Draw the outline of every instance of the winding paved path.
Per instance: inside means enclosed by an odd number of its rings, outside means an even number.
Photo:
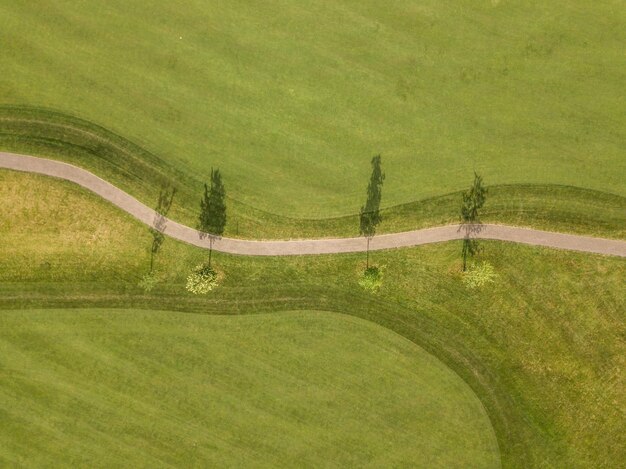
[[[97,194],[120,208],[148,226],[163,226],[163,232],[173,238],[204,248],[209,248],[209,239],[201,236],[197,230],[161,217],[153,210],[123,191],[84,169],[58,161],[23,155],[0,152],[0,168],[41,174],[71,181]],[[486,224],[479,227],[480,231],[471,236],[483,239],[490,239],[616,256],[626,257],[626,241],[599,238],[566,234],[516,227]],[[366,240],[360,237],[331,239],[257,241],[227,238],[214,239],[213,246],[214,250],[232,254],[271,256],[360,252],[366,250]],[[465,230],[458,225],[444,226],[400,233],[379,235],[371,239],[370,250],[376,250],[411,246],[462,239],[465,235]]]

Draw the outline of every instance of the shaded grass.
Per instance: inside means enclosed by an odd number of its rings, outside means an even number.
[[[34,176],[12,174],[12,183],[0,185],[4,201],[9,197],[15,203],[2,205],[0,228],[4,248],[0,252],[0,309],[44,307],[70,308],[105,307],[161,309],[222,314],[241,314],[303,309],[336,311],[364,318],[396,332],[426,349],[461,376],[481,399],[496,433],[504,466],[610,467],[624,458],[625,443],[623,434],[624,328],[626,262],[621,259],[485,241],[483,259],[493,264],[499,277],[494,285],[474,291],[464,287],[459,274],[460,244],[450,243],[374,253],[374,262],[385,267],[385,282],[378,295],[368,294],[358,286],[358,272],[364,260],[360,254],[282,258],[252,258],[215,254],[214,261],[226,274],[222,286],[206,297],[189,296],[183,289],[188,270],[204,258],[207,253],[168,239],[156,264],[161,283],[155,292],[146,295],[136,285],[149,266],[149,231],[105,203],[71,185],[55,181],[33,185]]]
[[[170,164],[129,141],[103,128],[79,119],[40,109],[0,107],[0,149],[60,159],[88,169],[131,194],[149,206],[156,205],[160,188],[164,185],[175,185],[178,191],[169,217],[191,226],[196,226],[203,181],[198,173],[184,172],[176,169]],[[517,184],[491,187],[482,217],[485,222],[504,223],[543,229],[618,238],[626,236],[626,198],[606,193],[566,186]],[[295,219],[257,210],[229,196],[226,235],[247,238],[285,238],[358,235],[358,206],[354,207],[355,215],[333,218],[311,219]],[[452,193],[384,209],[379,232],[396,232],[458,222],[461,193]]]
[[[232,317],[131,310],[50,310],[6,311],[0,315],[0,415],[0,462],[28,467],[62,463],[77,466],[104,467],[118,466],[153,467],[204,465],[224,467],[320,467],[331,463],[343,466],[417,465],[433,467],[499,467],[498,450],[490,423],[479,400],[462,380],[424,350],[379,326],[337,314],[310,312]]]
[[[211,4],[190,0],[135,2],[112,0],[107,2],[58,0],[39,2],[4,2],[0,7],[3,26],[0,32],[0,102],[9,105],[41,106],[82,117],[123,135],[161,157],[180,171],[207,177],[212,166],[221,168],[234,198],[252,207],[303,219],[352,214],[361,206],[371,157],[381,152],[387,176],[383,204],[391,206],[461,190],[470,182],[475,167],[491,185],[523,183],[575,185],[625,196],[623,143],[626,139],[623,106],[623,50],[626,13],[614,2],[573,0],[506,2],[461,0],[457,2],[399,0],[390,4],[371,0],[301,2],[282,0],[261,3],[244,0]]]

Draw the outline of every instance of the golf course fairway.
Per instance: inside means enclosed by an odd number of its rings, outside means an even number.
[[[296,466],[323,467],[330,461],[341,466],[413,465],[433,467],[500,467],[496,438],[480,401],[459,377],[421,348],[378,325],[339,314],[316,312],[280,313],[231,317],[135,310],[7,310],[0,315],[0,465],[37,466],[54,461],[65,465],[99,467],[147,467],[207,465],[217,467],[292,467]]]

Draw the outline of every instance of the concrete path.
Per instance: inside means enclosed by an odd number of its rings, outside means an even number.
[[[151,209],[123,191],[84,169],[58,161],[22,155],[0,152],[0,168],[36,173],[71,181],[93,192],[117,206],[146,225],[163,227],[162,231],[170,237],[207,249],[211,240],[194,229],[164,218]],[[505,241],[562,249],[626,257],[626,241],[599,238],[550,232],[517,227],[487,224],[472,228],[472,237]],[[257,241],[227,238],[213,239],[213,248],[217,251],[242,255],[279,256],[286,255],[306,255],[336,253],[361,252],[366,250],[366,240],[362,237],[329,239]],[[444,226],[400,233],[378,235],[371,240],[370,249],[377,250],[404,247],[462,239],[466,234],[466,228],[458,225]]]

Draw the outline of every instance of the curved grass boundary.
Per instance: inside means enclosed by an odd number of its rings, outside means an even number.
[[[161,185],[168,184],[176,186],[178,191],[170,216],[173,220],[192,226],[196,224],[198,207],[203,181],[201,176],[175,167],[138,145],[96,124],[48,109],[0,106],[0,149],[8,151],[58,159],[85,168],[110,182],[149,206],[156,203]],[[526,226],[541,229],[617,238],[626,237],[626,197],[575,187],[551,185],[503,185],[490,187],[489,201],[482,215],[485,222]],[[227,235],[250,239],[259,238],[268,239],[318,237],[344,237],[358,235],[358,215],[324,219],[298,219],[277,215],[248,206],[230,197]],[[453,223],[457,223],[460,193],[454,193],[383,209],[384,220],[379,230],[382,234]]]
[[[78,167],[61,162],[22,155],[0,153],[0,167],[52,176],[76,183],[112,203],[148,226],[158,223],[159,230],[171,237],[195,246],[232,254],[274,256],[328,254],[366,251],[366,245],[372,250],[377,250],[404,247],[462,239],[466,236],[485,239],[491,239],[601,254],[626,257],[626,241],[604,239],[488,224],[465,227],[458,225],[451,225],[408,232],[380,235],[374,238],[368,244],[362,237],[352,238],[295,240],[283,241],[254,241],[223,237],[216,239],[187,226],[172,221],[160,216],[154,211],[118,188],[87,171]]]
[[[0,460],[9,465],[41,465],[64,461],[92,467],[163,465],[258,466],[279,467],[322,466],[330,461],[340,466],[501,467],[496,437],[481,402],[461,378],[422,348],[375,323],[335,313],[302,312],[230,317],[138,310],[78,310],[5,311],[0,317],[0,376],[0,411],[4,416],[0,429]],[[21,444],[29,440],[28,452]]]
[[[243,257],[214,253],[214,263],[227,274],[221,286],[206,297],[187,294],[184,281],[191,267],[206,259],[205,251],[168,239],[155,265],[160,278],[157,289],[147,294],[136,285],[149,267],[150,236],[147,229],[127,214],[74,184],[27,173],[0,172],[0,190],[7,205],[0,213],[3,248],[0,253],[0,309],[85,307],[161,309],[208,314],[244,314],[298,309],[336,311],[370,320],[403,335],[440,359],[467,382],[484,403],[498,438],[505,467],[603,467],[623,458],[625,446],[614,443],[623,440],[621,415],[614,402],[622,403],[617,378],[623,353],[624,272],[624,259],[485,241],[483,259],[493,264],[499,276],[495,284],[480,291],[467,291],[458,275],[460,246],[456,242],[374,253],[372,260],[385,268],[384,286],[377,295],[369,295],[358,286],[356,273],[364,263],[364,255],[353,254],[306,257]]]

